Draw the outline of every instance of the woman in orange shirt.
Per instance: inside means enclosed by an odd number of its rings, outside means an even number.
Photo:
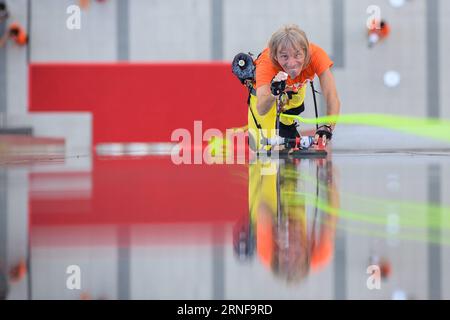
[[[373,47],[376,44],[382,41],[388,37],[390,33],[390,27],[388,23],[384,20],[380,20],[379,27],[377,21],[373,21],[370,28],[368,30],[369,48]]]
[[[284,112],[289,114],[298,115],[304,111],[304,100],[306,92],[306,85],[308,80],[312,81],[317,74],[320,81],[321,89],[327,105],[327,115],[336,115],[340,113],[340,103],[333,75],[330,70],[333,63],[324,50],[318,46],[310,43],[305,33],[296,25],[286,25],[274,33],[269,41],[268,47],[262,52],[255,62],[256,67],[255,74],[255,84],[256,94],[250,96],[250,108],[248,120],[249,124],[249,132],[253,137],[259,149],[260,133],[256,128],[261,127],[265,136],[270,138],[275,128],[276,114],[276,103],[278,96],[284,92],[288,93],[289,99],[283,107]],[[279,136],[289,138],[298,136],[297,124],[292,120],[280,119]],[[320,126],[315,135],[316,143],[319,136],[327,140],[331,139],[335,123]]]
[[[25,30],[18,24],[16,23],[12,23],[14,24],[11,24],[4,36],[0,39],[0,47],[3,47],[8,39],[9,38],[11,38],[17,45],[22,46],[26,45],[28,42],[28,37]]]

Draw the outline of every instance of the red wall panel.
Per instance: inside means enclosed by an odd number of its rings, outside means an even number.
[[[232,74],[230,65],[226,63],[166,64],[127,64],[34,64],[30,65],[29,112],[65,112],[76,111],[93,112],[93,143],[128,142],[169,142],[173,130],[184,127],[193,133],[193,121],[203,120],[203,129],[216,128],[223,130],[227,128],[241,126],[247,124],[246,90]]]

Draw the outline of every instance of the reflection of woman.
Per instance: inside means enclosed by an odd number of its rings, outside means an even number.
[[[332,177],[331,162],[327,163],[318,169],[326,172],[321,177],[319,183],[326,186],[326,199],[322,200],[328,202],[329,207],[337,209],[324,215],[322,219],[314,215],[314,212],[306,212],[306,201],[307,194],[301,193],[297,189],[299,174],[292,163],[281,166],[277,175],[261,175],[261,170],[266,164],[257,163],[250,165],[249,197],[250,219],[256,238],[256,251],[261,262],[270,268],[275,274],[289,282],[298,282],[305,278],[311,270],[319,270],[327,265],[332,260],[334,244],[334,234],[336,219],[336,212],[339,204],[338,197]]]
[[[11,268],[10,268],[8,273],[7,267],[0,258],[0,300],[4,300],[8,297],[9,287],[10,283],[17,283],[21,281],[25,278],[27,272],[27,268],[26,263],[24,259],[20,259],[20,261]]]
[[[310,266],[310,257],[307,246],[308,245],[305,221],[303,217],[299,213],[293,211],[282,217],[278,222],[275,220],[272,212],[260,211],[258,216],[257,227],[257,252],[263,263],[270,267],[277,275],[289,281],[297,281],[302,279],[308,274]]]

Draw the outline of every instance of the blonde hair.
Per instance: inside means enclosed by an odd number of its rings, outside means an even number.
[[[305,55],[305,59],[304,68],[309,64],[311,59],[309,47],[309,41],[304,31],[300,29],[298,25],[292,24],[288,24],[290,25],[285,25],[274,33],[271,37],[269,41],[268,45],[270,52],[270,58],[273,64],[280,66],[276,58],[278,53],[279,48],[284,49],[289,46],[293,48],[298,50],[302,50]]]

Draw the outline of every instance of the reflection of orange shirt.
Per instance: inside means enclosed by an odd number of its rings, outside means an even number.
[[[329,264],[333,256],[334,248],[334,233],[330,230],[325,230],[320,233],[320,237],[318,242],[314,247],[311,253],[311,269],[314,271],[318,271],[320,270]]]
[[[28,38],[26,33],[25,30],[18,24],[14,23],[12,24],[11,24],[9,29],[18,29],[18,31],[19,31],[17,36],[12,36],[12,39],[19,45],[26,45],[28,40],[27,38]]]
[[[256,226],[256,246],[257,252],[262,261],[266,266],[270,266],[272,262],[274,248],[273,247],[273,218],[271,213],[261,212],[258,216]]]
[[[310,44],[310,48],[311,62],[301,72],[299,76],[294,79],[288,78],[287,85],[290,86],[298,87],[298,84],[302,85],[306,79],[313,80],[316,75],[320,76],[323,72],[332,67],[334,63],[323,49],[316,45]],[[277,73],[283,69],[279,66],[275,66],[270,59],[269,48],[266,48],[255,62],[256,66],[256,83],[255,88],[259,88],[263,85],[269,84]]]
[[[320,233],[318,240],[311,249],[311,271],[319,271],[328,265],[333,257],[334,249],[334,231],[326,226],[321,226]],[[257,253],[264,265],[270,266],[272,262],[274,246],[273,221],[269,215],[269,217],[260,215],[257,222],[256,237],[256,243]],[[307,239],[308,242],[316,240],[314,239]]]

